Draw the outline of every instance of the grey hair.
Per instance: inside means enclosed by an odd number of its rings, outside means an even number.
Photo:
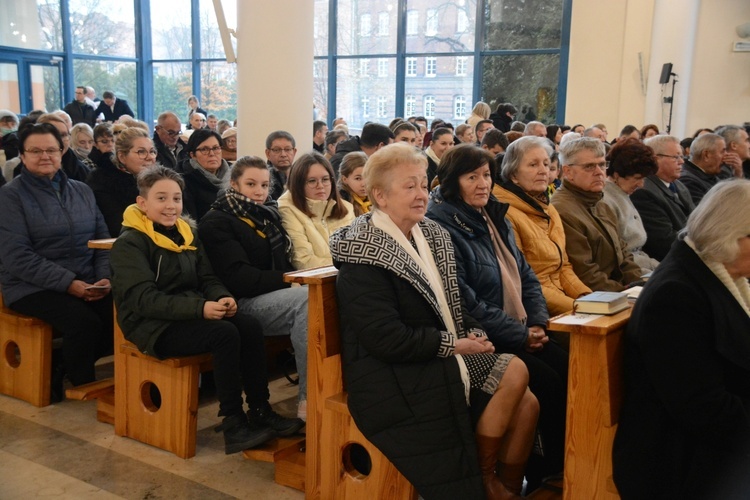
[[[545,137],[546,135],[546,127],[542,122],[536,121],[531,121],[526,124],[523,134],[527,135],[533,133],[533,132],[536,128],[541,127],[545,129]]]
[[[662,154],[666,150],[666,146],[670,143],[674,143],[680,146],[680,139],[676,137],[668,135],[655,135],[645,140],[644,144],[652,148],[655,154]]]
[[[716,134],[724,138],[727,148],[730,143],[741,143],[741,138],[740,133],[745,129],[735,125],[725,125],[715,130]]]
[[[704,152],[713,149],[718,141],[724,141],[723,137],[714,133],[707,133],[695,138],[690,147],[690,159],[693,161],[700,158]]]
[[[733,179],[720,182],[710,189],[689,217],[685,229],[681,232],[688,236],[692,241],[698,254],[704,259],[725,264],[733,262],[737,257],[739,250],[738,239],[750,235],[750,179]]]
[[[544,149],[548,156],[552,155],[554,151],[550,145],[548,139],[534,136],[524,136],[512,142],[507,148],[503,160],[501,170],[502,181],[511,181],[520,167],[523,159],[527,152],[533,149],[540,148]]]
[[[559,153],[560,161],[560,165],[570,165],[574,157],[581,152],[585,150],[592,151],[596,157],[605,157],[605,148],[603,142],[598,139],[590,137],[583,137],[578,139],[566,142],[561,148]]]
[[[560,142],[559,147],[562,147],[562,145],[573,140],[579,139],[583,136],[579,133],[575,132],[570,132],[568,133],[563,135]]]

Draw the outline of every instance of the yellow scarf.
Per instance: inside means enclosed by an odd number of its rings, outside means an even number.
[[[187,222],[180,218],[177,219],[176,225],[179,232],[185,240],[185,244],[179,246],[166,236],[154,230],[154,224],[136,204],[131,204],[125,211],[123,215],[123,226],[133,228],[147,235],[158,246],[167,250],[179,253],[186,250],[197,250],[197,247],[191,245],[194,238],[193,234]]]
[[[350,191],[350,195],[353,202],[357,204],[360,208],[360,214],[356,214],[358,215],[368,213],[370,212],[372,204],[367,197],[363,198],[360,197],[356,194]]]

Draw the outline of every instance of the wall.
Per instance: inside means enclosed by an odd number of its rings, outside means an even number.
[[[731,51],[732,43],[740,39],[735,32],[736,25],[750,21],[750,2],[743,0],[700,1],[696,0],[620,0],[605,2],[597,0],[575,0],[573,4],[566,112],[566,124],[583,123],[587,126],[600,121],[607,124],[611,139],[626,124],[642,125],[653,121],[664,131],[668,117],[668,107],[662,105],[662,92],[658,80],[663,62],[672,62],[675,66],[673,71],[679,74],[675,95],[672,133],[680,137],[690,134],[699,127],[750,121],[750,53],[735,53]],[[641,87],[638,53],[642,54],[646,94]],[[665,87],[667,96],[671,91],[671,84]]]

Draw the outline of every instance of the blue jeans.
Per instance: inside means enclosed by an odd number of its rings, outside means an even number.
[[[295,354],[295,359],[299,376],[299,401],[306,401],[307,385],[307,335],[308,313],[308,290],[306,286],[282,289],[252,298],[240,298],[238,302],[239,311],[252,316],[260,322],[265,336],[290,335]]]

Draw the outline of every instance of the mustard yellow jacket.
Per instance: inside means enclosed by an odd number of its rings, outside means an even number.
[[[511,222],[517,245],[534,271],[541,285],[550,316],[561,314],[572,309],[574,299],[591,291],[576,275],[565,251],[566,243],[564,229],[559,215],[554,206],[535,200],[527,195],[519,188],[514,185],[503,184],[494,186],[493,193],[498,200],[510,205],[506,217]]]

